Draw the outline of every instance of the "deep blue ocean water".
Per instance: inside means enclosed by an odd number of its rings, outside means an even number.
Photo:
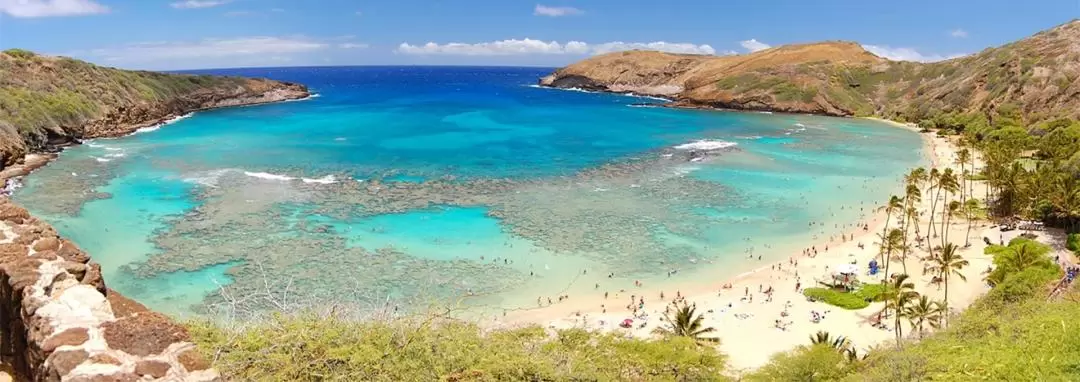
[[[220,314],[238,309],[272,309],[307,304],[344,303],[373,309],[389,303],[448,302],[467,295],[468,304],[493,310],[535,306],[535,298],[561,291],[593,291],[595,282],[609,288],[630,279],[675,282],[690,278],[731,276],[753,266],[741,260],[751,253],[773,259],[787,258],[813,239],[844,231],[894,190],[901,173],[923,161],[919,135],[872,121],[798,115],[677,110],[646,106],[659,100],[531,87],[551,69],[471,67],[328,67],[212,70],[203,73],[265,77],[307,84],[317,96],[308,100],[201,112],[170,124],[117,139],[98,139],[66,150],[58,160],[30,176],[15,198],[91,253],[102,264],[109,286],[154,308],[177,315]],[[688,161],[673,147],[699,140],[737,143],[703,161]],[[667,277],[670,270],[683,270],[675,281]]]

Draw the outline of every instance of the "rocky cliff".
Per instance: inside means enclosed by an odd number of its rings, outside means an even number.
[[[263,103],[308,97],[308,90],[302,85],[269,80],[232,77],[169,74],[141,71],[129,71],[103,67],[65,57],[49,57],[22,50],[12,49],[0,53],[0,165],[7,166],[17,163],[29,152],[53,151],[58,147],[83,139],[126,135],[139,128],[158,124],[171,118],[202,109]]]
[[[876,116],[913,121],[946,112],[989,112],[1005,104],[1018,105],[1026,117],[1037,119],[1053,116],[1080,116],[1080,20],[1075,20],[1019,41],[964,57],[933,63],[897,62],[878,57],[852,42],[831,42],[782,46],[744,55],[728,56],[701,56],[642,51],[619,52],[593,57],[560,69],[539,81],[541,85],[618,92],[631,92],[670,98],[675,106],[780,111],[845,116]]]
[[[158,313],[151,312],[141,305],[107,289],[98,265],[74,243],[60,237],[51,226],[33,217],[24,209],[13,204],[6,198],[0,198],[0,359],[19,381],[125,381],[148,380],[179,381],[215,381],[221,378],[199,354],[185,329]]]
[[[130,381],[141,380],[184,381],[219,381],[219,374],[200,356],[184,328],[107,288],[98,265],[72,242],[60,237],[51,226],[29,215],[27,211],[0,196],[0,363],[19,380],[50,381]],[[0,179],[25,173],[28,167],[44,164],[50,157],[26,154],[52,151],[87,138],[119,136],[196,110],[271,102],[308,97],[308,90],[301,85],[261,79],[167,74],[105,68],[68,58],[40,56],[23,50],[10,50],[0,53],[0,168]]]

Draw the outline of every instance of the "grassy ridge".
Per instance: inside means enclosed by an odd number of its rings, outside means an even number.
[[[300,86],[267,80],[217,76],[168,74],[144,71],[131,71],[103,67],[70,58],[43,56],[19,48],[0,52],[0,151],[4,164],[10,164],[30,151],[39,150],[54,141],[66,141],[75,138],[115,135],[118,126],[153,122],[170,114],[189,111],[210,105],[217,100],[258,96],[274,89],[290,88],[303,91]],[[107,128],[86,126],[96,121],[111,126]]]

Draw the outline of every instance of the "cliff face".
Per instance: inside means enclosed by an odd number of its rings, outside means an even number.
[[[14,372],[17,381],[128,381],[141,380],[184,381],[218,381],[220,376],[198,352],[185,329],[160,314],[149,311],[141,305],[107,289],[99,265],[73,243],[60,237],[51,226],[33,217],[24,209],[13,204],[6,198],[0,198],[0,361]]]
[[[54,381],[64,380],[97,381],[156,380],[220,381],[218,373],[201,357],[184,328],[105,287],[99,265],[73,243],[60,237],[52,227],[0,196],[0,362],[14,372],[17,380]],[[45,57],[19,50],[0,52],[0,167],[7,167],[30,158],[25,165],[0,170],[0,179],[23,174],[31,167],[44,164],[50,157],[37,155],[26,157],[28,153],[54,150],[83,138],[120,136],[189,112],[210,108],[263,103],[308,97],[308,90],[301,85],[261,79],[182,75],[129,71],[101,67],[68,58]]]
[[[783,46],[739,56],[693,56],[641,51],[621,52],[593,57],[560,69],[540,81],[541,85],[618,92],[632,92],[671,98],[675,106],[781,111],[846,116],[877,116],[915,120],[943,112],[991,111],[1005,103],[1017,105],[1032,118],[1080,115],[1080,21],[1073,21],[1022,40],[965,57],[934,63],[895,62],[873,55],[856,43],[834,42]]]
[[[57,147],[82,139],[126,135],[139,128],[154,125],[174,117],[202,109],[262,103],[303,98],[309,95],[308,90],[301,85],[263,79],[168,74],[107,68],[64,57],[48,57],[21,50],[0,51],[0,164],[8,166],[17,162],[30,152],[51,151]]]

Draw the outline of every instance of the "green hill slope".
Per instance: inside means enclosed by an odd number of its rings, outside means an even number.
[[[113,136],[128,134],[139,128],[159,123],[169,118],[206,108],[252,104],[308,97],[308,90],[301,85],[268,80],[217,76],[168,74],[143,71],[130,71],[104,67],[69,58],[42,56],[24,50],[12,49],[0,53],[0,164],[7,166],[17,162],[27,153],[50,150],[78,139]]]
[[[964,57],[933,63],[897,62],[875,56],[854,42],[834,42],[782,46],[739,56],[699,56],[640,51],[622,52],[593,57],[560,69],[540,81],[542,85],[558,87],[580,87],[596,90],[642,93],[669,97],[679,106],[798,112],[845,116],[876,116],[912,121],[952,112],[961,113],[980,112],[992,115],[1002,105],[1017,105],[1025,118],[1037,121],[1051,116],[1080,117],[1080,52],[1076,42],[1080,40],[1080,20],[1075,20],[1019,41]]]

